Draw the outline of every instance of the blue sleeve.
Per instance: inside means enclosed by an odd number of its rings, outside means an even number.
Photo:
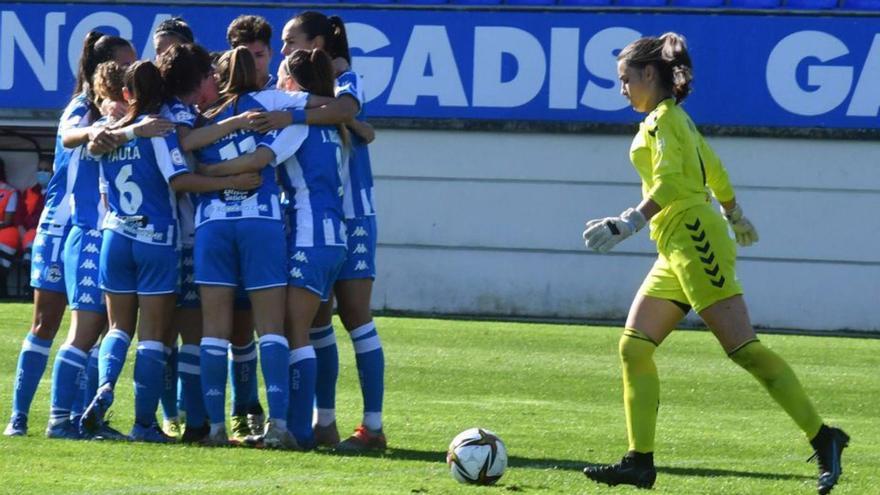
[[[157,164],[164,178],[169,182],[174,177],[183,173],[189,173],[187,166],[182,153],[179,147],[179,142],[175,131],[163,137],[157,137],[151,138],[151,141]]]
[[[308,126],[304,125],[291,125],[279,131],[277,130],[266,133],[261,140],[257,143],[257,147],[263,146],[272,150],[275,155],[275,159],[271,166],[276,166],[285,161],[299,150],[300,147],[308,135]]]
[[[63,131],[75,128],[85,127],[90,124],[90,106],[86,97],[81,95],[74,98],[65,109],[60,120],[59,131]]]

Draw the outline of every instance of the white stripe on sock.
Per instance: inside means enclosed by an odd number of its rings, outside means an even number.
[[[219,347],[224,349],[224,352],[229,346],[229,341],[225,339],[216,338],[208,337],[203,337],[200,342],[201,346]]]
[[[378,335],[365,339],[353,342],[353,346],[356,354],[361,354],[373,351],[382,347],[381,342]]]
[[[246,354],[235,354],[230,349],[229,353],[230,359],[235,362],[245,362],[249,361],[256,360],[258,356],[258,353],[256,347],[252,351]]]
[[[352,340],[356,339],[365,335],[371,331],[375,329],[375,325],[373,321],[371,321],[361,326],[350,332],[350,336]]]
[[[290,351],[289,358],[289,364],[294,364],[301,361],[308,359],[316,359],[316,355],[314,349],[311,345],[307,345]]]
[[[319,333],[323,332],[332,328],[334,326],[331,324],[321,327],[315,327],[310,329],[309,332],[311,334]]]
[[[329,335],[322,338],[316,339],[310,339],[310,343],[314,348],[319,349],[331,346],[336,344],[336,337],[334,332]]]
[[[198,345],[190,344],[186,344],[179,347],[179,354],[186,354],[194,356],[200,356],[200,348]]]
[[[88,354],[81,350],[71,345],[64,345],[59,349],[59,353],[63,351],[72,353],[86,360],[88,359]]]
[[[164,344],[160,341],[145,340],[141,340],[137,346],[137,351],[146,350],[150,350],[165,353],[165,348]]]
[[[50,352],[50,348],[39,345],[32,342],[28,340],[24,340],[22,346],[22,352],[34,352],[45,355],[45,356],[49,356]]]
[[[195,365],[181,362],[178,362],[178,372],[182,374],[195,375],[200,376],[200,366]]]
[[[129,346],[131,342],[131,338],[126,331],[119,329],[114,329],[109,332],[105,338],[115,338],[123,340]]]
[[[267,334],[259,337],[259,343],[262,347],[263,344],[278,344],[283,346],[288,347],[288,340],[284,336],[276,334]]]

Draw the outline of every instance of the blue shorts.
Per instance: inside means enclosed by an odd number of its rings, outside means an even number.
[[[181,252],[181,263],[180,276],[181,278],[180,289],[178,293],[177,308],[197,309],[201,307],[200,298],[198,287],[195,283],[194,258],[194,251],[192,246],[183,246]]]
[[[100,286],[105,291],[113,293],[135,293],[142,295],[174,294],[178,292],[180,268],[180,251],[173,246],[151,244],[135,240],[111,230],[104,230],[100,261]]]
[[[274,287],[283,287],[287,285],[286,260],[287,243],[283,222],[264,219],[238,219],[236,220],[216,220],[207,222],[196,229],[195,250],[195,282],[200,285],[213,285],[237,287],[241,281],[247,291],[257,290]]]
[[[63,249],[64,269],[64,277],[66,281],[68,302],[71,309],[101,313],[106,313],[106,307],[102,291],[99,284],[99,277],[100,255],[102,243],[102,232],[97,229],[84,230],[81,226],[74,225],[70,230]]]
[[[288,285],[305,289],[315,293],[324,301],[328,300],[338,274],[345,260],[346,254],[346,248],[341,246],[326,246],[324,247],[293,247],[290,252],[288,268],[289,281]]]
[[[62,252],[70,229],[66,229],[62,235],[58,236],[45,233],[37,233],[32,247],[31,270],[31,286],[35,289],[51,291],[65,294],[66,290],[64,274],[64,262]]]
[[[377,242],[376,216],[365,216],[346,220],[348,250],[346,259],[338,276],[337,280],[360,279],[375,279],[376,275],[375,257]]]

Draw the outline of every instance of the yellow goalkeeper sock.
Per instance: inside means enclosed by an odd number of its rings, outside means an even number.
[[[806,394],[793,371],[782,358],[757,340],[753,340],[739,347],[728,355],[731,359],[750,373],[765,387],[771,396],[788,414],[804,432],[809,440],[814,438],[822,425],[822,420],[819,416],[813,404]]]
[[[657,416],[659,404],[659,379],[653,356],[657,345],[646,335],[636,330],[626,328],[619,342],[619,350],[623,371],[624,400],[629,446],[629,450],[644,453],[653,452]]]

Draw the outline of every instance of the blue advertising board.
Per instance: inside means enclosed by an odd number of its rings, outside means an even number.
[[[616,124],[640,120],[619,93],[615,56],[619,49],[640,36],[675,31],[687,36],[694,64],[694,92],[685,104],[696,122],[704,125],[800,128],[879,129],[880,117],[880,17],[814,16],[744,14],[589,12],[474,10],[325,9],[346,21],[355,69],[363,75],[371,117],[573,122]],[[190,5],[60,4],[0,3],[0,109],[61,109],[69,98],[82,39],[89,30],[98,29],[130,39],[143,58],[152,58],[151,34],[161,20],[179,14],[193,26],[198,41],[213,50],[226,49],[225,30],[229,22],[242,13],[266,16],[274,28],[275,65],[279,60],[282,26],[296,11],[289,8]]]

